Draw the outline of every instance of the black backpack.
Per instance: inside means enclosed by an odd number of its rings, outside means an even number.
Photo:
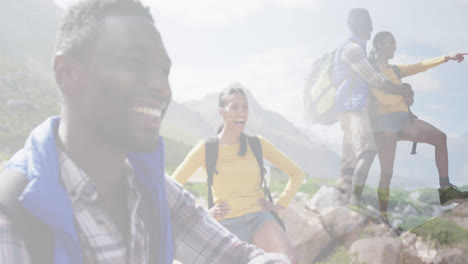
[[[219,143],[217,137],[211,137],[206,140],[205,145],[205,155],[207,178],[208,200],[208,208],[212,208],[214,205],[212,191],[213,178],[214,174],[218,174],[218,171],[216,169],[216,165],[218,157],[218,151]],[[273,200],[266,181],[264,176],[266,172],[263,162],[263,153],[260,141],[258,137],[249,135],[241,134],[241,140],[246,140],[252,151],[255,157],[260,168],[261,175],[261,179],[260,186],[264,192],[268,200],[273,203]],[[284,223],[276,212],[270,210],[270,212],[285,231],[285,227]]]

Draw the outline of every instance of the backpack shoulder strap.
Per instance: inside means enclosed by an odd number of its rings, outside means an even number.
[[[264,177],[265,171],[263,164],[263,151],[261,145],[260,139],[256,136],[250,135],[246,135],[248,143],[254,155],[261,170],[262,178],[262,182],[264,181]]]
[[[264,176],[266,172],[265,167],[264,169],[263,155],[263,151],[261,145],[260,139],[256,136],[246,135],[248,142],[249,145],[255,157],[260,168],[261,180],[260,186],[263,190],[265,195],[270,202],[274,204],[274,202],[268,187]],[[285,225],[281,218],[279,217],[278,213],[277,213],[273,211],[269,212],[271,213],[278,223],[283,229],[284,230],[286,230]]]
[[[264,191],[265,194],[269,201],[273,203],[273,200],[265,179],[265,175],[266,171],[264,167],[263,156],[263,151],[261,145],[260,139],[256,136],[246,135],[250,147],[256,159],[260,169],[261,175],[261,181],[260,185]]]
[[[54,245],[53,234],[51,228],[34,216],[22,206],[18,198],[19,198],[28,182],[27,176],[15,170],[6,170],[0,173],[0,210],[6,214],[11,219],[25,243],[33,263],[53,263],[53,251]]]
[[[400,68],[396,65],[391,65],[391,67],[394,72],[401,81],[401,75]]]
[[[216,166],[218,155],[218,138],[216,137],[211,137],[206,140],[205,145],[205,161],[207,176],[208,199],[208,208],[210,208],[214,206],[213,198],[212,193],[212,189],[211,189],[213,182],[213,177],[215,173],[217,174]]]

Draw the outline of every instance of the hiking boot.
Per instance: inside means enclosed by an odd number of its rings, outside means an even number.
[[[453,203],[459,203],[467,199],[468,199],[468,192],[466,191],[461,191],[454,185],[444,189],[440,188],[438,189],[439,193],[440,203],[443,206],[449,205]]]

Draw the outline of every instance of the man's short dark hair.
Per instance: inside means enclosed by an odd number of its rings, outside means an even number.
[[[353,31],[357,29],[355,28],[360,21],[361,21],[362,17],[366,16],[370,16],[368,10],[363,8],[354,8],[350,10],[348,14],[347,21],[349,28]]]
[[[111,15],[134,16],[146,18],[155,23],[148,7],[143,6],[141,2],[137,0],[85,0],[79,2],[68,9],[61,21],[57,37],[56,48],[56,52],[76,58],[86,58],[86,53],[94,44],[99,31],[99,27],[104,18]]]

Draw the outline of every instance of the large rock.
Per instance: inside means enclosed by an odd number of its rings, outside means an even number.
[[[468,261],[468,252],[467,252],[459,247],[455,246],[456,247],[445,248],[438,251],[437,255],[434,260],[433,264],[466,264]]]
[[[355,263],[368,263],[391,264],[395,264],[399,263],[400,254],[402,245],[400,239],[396,238],[381,238],[376,237],[372,238],[369,238],[358,240],[352,244],[350,249],[350,253]]]
[[[445,211],[440,217],[440,218],[453,222],[462,227],[468,230],[468,202],[463,202],[465,203],[462,203],[450,210]]]
[[[346,195],[340,192],[337,188],[333,187],[326,186],[322,186],[314,196],[309,200],[306,203],[307,208],[314,210],[320,210],[327,207],[345,205],[346,203]]]
[[[432,263],[435,258],[437,254],[437,250],[436,245],[434,241],[428,241],[418,236],[414,244],[420,258],[424,263]]]
[[[416,249],[415,244],[417,240],[417,236],[414,234],[410,232],[406,232],[400,236],[400,240],[402,241],[402,251],[400,255],[400,263],[403,264],[423,264],[428,263],[422,261],[419,256],[418,250]]]
[[[325,229],[319,219],[318,215],[305,209],[303,203],[296,203],[292,202],[288,207],[279,214],[285,223],[288,238],[291,244],[295,249],[299,260],[303,263],[309,263],[315,259],[327,245],[331,242],[332,238]]]
[[[340,206],[336,207],[328,207],[324,209],[320,212],[321,216],[321,220],[328,231],[334,238],[340,238],[360,233],[366,221],[366,217],[352,210],[345,206]]]

